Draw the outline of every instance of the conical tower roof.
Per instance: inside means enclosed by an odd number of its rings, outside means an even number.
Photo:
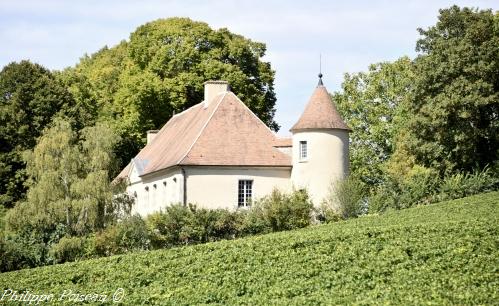
[[[350,131],[350,128],[346,125],[332,101],[330,96],[322,82],[322,74],[319,74],[319,83],[312,95],[303,113],[299,119],[290,130],[292,133],[298,130],[313,129],[341,129]]]

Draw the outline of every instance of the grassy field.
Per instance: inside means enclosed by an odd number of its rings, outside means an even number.
[[[102,294],[102,296],[86,296],[87,300],[100,299],[111,305],[113,296],[128,305],[152,304],[171,305],[205,304],[278,305],[363,304],[395,304],[399,305],[418,304],[499,304],[499,191],[428,206],[389,212],[380,216],[369,216],[353,220],[299,230],[180,248],[132,254],[0,274],[0,285],[4,292],[3,303],[9,305],[5,292],[12,294],[10,290],[17,290],[17,294],[27,293],[33,299],[38,294],[53,294],[50,304],[75,304],[74,298],[84,299],[84,294]]]

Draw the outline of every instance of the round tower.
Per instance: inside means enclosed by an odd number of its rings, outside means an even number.
[[[322,81],[322,74],[319,74],[319,84],[315,89],[303,113],[295,125],[291,128],[293,145],[292,150],[292,158],[293,166],[291,176],[291,181],[296,189],[307,189],[315,206],[319,206],[330,194],[331,188],[335,181],[345,178],[349,171],[349,135],[350,129],[341,118]]]

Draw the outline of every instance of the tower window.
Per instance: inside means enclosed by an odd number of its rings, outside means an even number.
[[[300,141],[299,146],[299,156],[301,161],[306,160],[308,156],[308,154],[307,141]]]
[[[252,193],[252,185],[253,181],[251,180],[239,180],[238,189],[238,207],[248,207],[251,205]]]

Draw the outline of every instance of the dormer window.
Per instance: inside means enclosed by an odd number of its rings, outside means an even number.
[[[308,156],[308,154],[307,141],[300,141],[299,144],[299,160],[302,161],[306,161]]]

